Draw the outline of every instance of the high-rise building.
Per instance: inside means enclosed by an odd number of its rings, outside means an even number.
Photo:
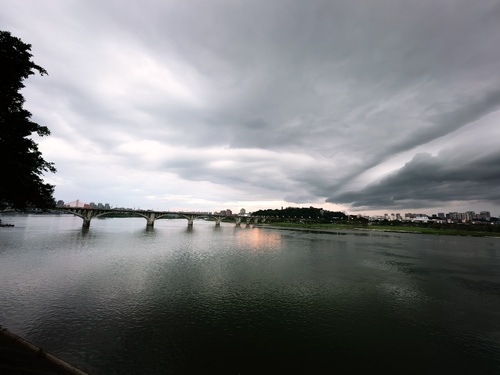
[[[480,218],[484,220],[488,220],[488,222],[491,218],[491,215],[489,211],[481,211],[480,214]]]
[[[464,220],[468,222],[469,222],[475,219],[475,212],[473,211],[467,211],[463,214],[465,214]]]

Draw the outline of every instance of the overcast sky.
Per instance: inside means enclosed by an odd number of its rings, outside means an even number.
[[[56,185],[55,197],[67,202],[75,200],[138,208],[211,211],[229,208],[234,211],[309,205],[351,213],[416,212],[429,213],[486,209],[500,216],[500,2],[496,0],[356,0],[352,1],[208,0],[123,0],[0,0],[0,28],[31,44],[35,62],[48,70],[49,76],[31,76],[25,83],[26,108],[33,114],[33,120],[50,128],[52,135],[38,140],[45,159],[55,163],[58,173],[45,176],[47,181]]]

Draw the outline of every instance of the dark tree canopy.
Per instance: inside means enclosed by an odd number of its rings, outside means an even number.
[[[296,219],[305,218],[321,220],[328,221],[341,219],[345,220],[347,217],[345,213],[325,210],[321,208],[316,208],[312,207],[306,208],[288,207],[284,209],[272,209],[260,210],[252,213],[253,216],[263,216],[281,218],[292,218]]]
[[[54,164],[44,160],[37,144],[30,136],[35,133],[42,137],[51,134],[48,128],[31,121],[31,113],[23,108],[24,98],[20,91],[24,86],[23,81],[37,71],[42,75],[48,74],[43,68],[35,64],[31,59],[31,45],[23,42],[6,31],[0,31],[0,169],[3,176],[0,185],[0,207],[10,206],[16,208],[36,207],[43,208],[54,206],[54,186],[43,182],[43,172],[56,172]]]

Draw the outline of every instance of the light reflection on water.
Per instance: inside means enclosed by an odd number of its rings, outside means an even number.
[[[186,220],[158,220],[153,230],[145,230],[145,219],[138,218],[93,220],[89,231],[81,231],[81,219],[68,216],[14,216],[15,228],[2,228],[0,238],[0,324],[93,374],[130,373],[222,373],[317,372],[321,370],[358,372],[413,373],[491,373],[500,371],[500,239],[445,237],[409,234],[367,233],[339,231],[329,235],[315,232],[236,227],[227,223],[218,228],[211,222],[198,221],[189,229]]]

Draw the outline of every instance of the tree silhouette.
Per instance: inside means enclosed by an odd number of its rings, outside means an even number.
[[[31,45],[23,43],[19,38],[12,36],[10,32],[0,31],[0,95],[0,170],[2,174],[2,181],[0,185],[0,207],[10,206],[14,208],[34,207],[45,208],[56,205],[53,196],[54,186],[43,182],[43,172],[55,172],[56,170],[53,164],[44,160],[36,142],[30,136],[35,133],[42,137],[51,134],[48,128],[31,121],[31,113],[22,107],[25,101],[20,91],[24,86],[23,81],[37,71],[42,75],[48,74],[43,68],[35,64],[31,59]]]

